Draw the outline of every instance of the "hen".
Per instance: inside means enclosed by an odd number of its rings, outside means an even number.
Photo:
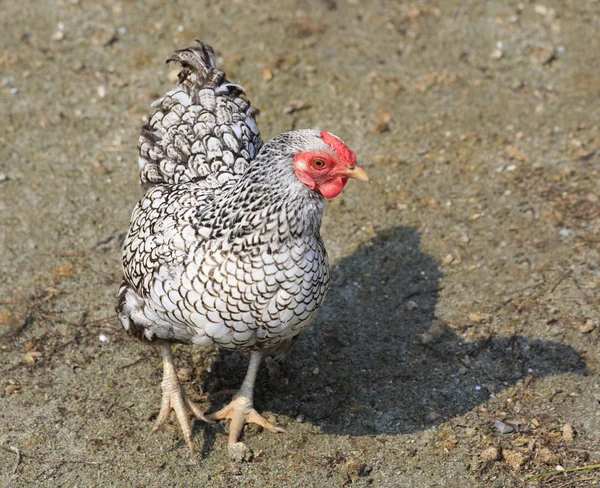
[[[230,419],[229,453],[245,447],[239,440],[244,424],[255,423],[274,433],[284,431],[263,418],[253,407],[253,389],[259,365],[264,355],[285,355],[299,335],[314,318],[325,298],[329,276],[327,256],[319,231],[325,200],[340,194],[349,178],[369,181],[364,171],[356,165],[356,156],[338,138],[326,132],[302,130],[283,133],[263,145],[255,120],[256,111],[244,97],[244,88],[228,81],[216,66],[213,48],[198,40],[199,45],[175,52],[168,60],[182,64],[178,85],[152,105],[157,109],[143,128],[139,142],[140,179],[146,193],[134,209],[123,253],[123,281],[118,294],[117,312],[126,331],[160,348],[164,367],[161,408],[152,431],[159,430],[174,409],[189,449],[193,454],[192,431],[188,412],[205,421]],[[250,363],[242,386],[229,405],[208,417],[189,398],[176,377],[171,348],[173,342],[206,346],[215,344],[220,348],[250,353]]]

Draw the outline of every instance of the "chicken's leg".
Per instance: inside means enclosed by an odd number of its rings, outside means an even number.
[[[239,438],[246,423],[253,423],[259,425],[270,432],[277,433],[285,432],[283,429],[274,425],[268,421],[253,408],[253,397],[254,385],[259,366],[262,358],[262,352],[252,352],[247,372],[243,383],[240,389],[229,404],[220,410],[208,416],[209,420],[215,420],[230,419],[231,421],[228,444],[229,456],[236,457],[238,452],[244,448],[243,443],[239,442]]]
[[[163,379],[161,386],[163,391],[160,411],[150,435],[154,434],[157,430],[161,428],[168,419],[171,410],[174,410],[182,430],[187,445],[192,455],[194,454],[194,449],[192,441],[192,429],[188,414],[190,410],[198,419],[209,422],[197,405],[192,402],[182,387],[176,374],[172,355],[171,346],[168,344],[160,344],[160,349],[163,361]]]

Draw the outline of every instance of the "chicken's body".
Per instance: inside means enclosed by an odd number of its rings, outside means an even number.
[[[247,379],[233,402],[212,418],[232,418],[230,445],[235,447],[245,421],[255,422],[273,431],[282,431],[266,421],[252,407],[252,391],[258,365],[263,354],[281,355],[288,350],[299,333],[312,321],[324,300],[329,278],[327,256],[319,231],[326,196],[341,192],[347,178],[365,175],[351,160],[354,155],[333,135],[308,130],[285,133],[268,142],[256,156],[262,144],[254,118],[255,110],[242,98],[243,88],[229,83],[215,67],[213,50],[201,42],[199,47],[179,51],[171,58],[183,64],[179,85],[157,102],[158,109],[143,130],[140,140],[140,174],[146,193],[134,210],[123,254],[124,281],[120,290],[117,309],[124,328],[144,340],[160,342],[165,362],[163,404],[155,429],[164,423],[172,407],[176,412],[191,450],[191,429],[185,408],[206,419],[182,390],[174,374],[168,341],[207,346],[213,344],[225,349],[252,352]],[[331,167],[343,168],[324,180],[304,162],[331,158]]]

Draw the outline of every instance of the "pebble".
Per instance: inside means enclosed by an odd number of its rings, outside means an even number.
[[[562,436],[565,441],[573,441],[575,436],[574,430],[571,424],[567,422],[562,428]]]
[[[544,447],[537,450],[535,456],[538,461],[542,463],[552,465],[550,464],[555,464],[559,461],[559,457],[551,452],[549,449]]]
[[[592,320],[588,318],[585,323],[580,326],[579,326],[578,330],[582,333],[591,333],[594,328],[594,324]]]
[[[503,56],[503,51],[500,49],[496,49],[490,54],[490,58],[494,60],[497,60],[502,58]]]
[[[264,68],[262,74],[263,80],[269,82],[267,81],[271,81],[273,78],[273,72],[267,68]]]
[[[92,43],[98,46],[104,47],[109,45],[116,41],[115,31],[113,27],[99,27],[94,30],[91,35],[91,39]]]
[[[252,460],[253,454],[251,450],[242,442],[236,442],[238,443],[228,444],[228,456],[231,461],[240,463],[243,462],[248,462]]]
[[[506,434],[514,432],[514,427],[508,425],[501,421],[497,420],[494,423],[494,427],[497,429],[500,434]]]
[[[565,228],[564,228],[560,230],[559,235],[562,237],[568,237],[571,235],[571,231],[569,229]]]
[[[507,463],[515,470],[517,470],[521,467],[525,460],[525,458],[523,454],[517,451],[513,450],[503,450],[503,456]]]
[[[340,468],[341,474],[353,483],[357,481],[358,477],[362,476],[368,472],[367,465],[363,462],[357,458],[351,456]]]
[[[534,48],[530,54],[530,61],[535,64],[542,66],[547,64],[551,62],[554,58],[554,51],[549,49],[539,48]]]
[[[38,359],[42,358],[42,353],[41,353],[37,351],[30,351],[23,355],[23,361],[28,364],[30,365],[34,365]]]
[[[189,368],[180,368],[177,372],[177,376],[180,381],[184,382],[188,382],[191,380],[192,376],[192,370]]]
[[[480,458],[485,461],[494,461],[499,459],[500,457],[500,451],[498,448],[494,447],[489,447],[481,452],[480,454]]]
[[[418,308],[418,304],[414,301],[413,300],[409,300],[406,305],[406,309],[410,311]]]

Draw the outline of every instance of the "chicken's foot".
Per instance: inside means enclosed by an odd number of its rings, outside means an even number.
[[[273,433],[280,433],[285,432],[283,429],[274,425],[268,421],[253,408],[253,397],[254,385],[259,366],[262,358],[262,353],[258,352],[252,352],[249,365],[243,384],[240,389],[229,404],[213,414],[207,416],[209,420],[218,420],[227,419],[231,420],[229,435],[228,446],[229,456],[233,458],[240,458],[240,452],[245,452],[247,449],[239,439],[245,424],[250,423],[256,424]]]
[[[189,417],[189,410],[193,413],[195,417],[206,422],[211,422],[204,414],[196,404],[190,400],[186,392],[182,387],[176,374],[172,355],[171,346],[167,344],[160,344],[160,349],[163,361],[163,380],[161,384],[162,390],[162,398],[160,410],[150,435],[154,434],[158,430],[165,424],[169,417],[171,410],[174,410],[184,436],[187,445],[192,455],[194,455],[194,447],[192,441],[192,429]]]

